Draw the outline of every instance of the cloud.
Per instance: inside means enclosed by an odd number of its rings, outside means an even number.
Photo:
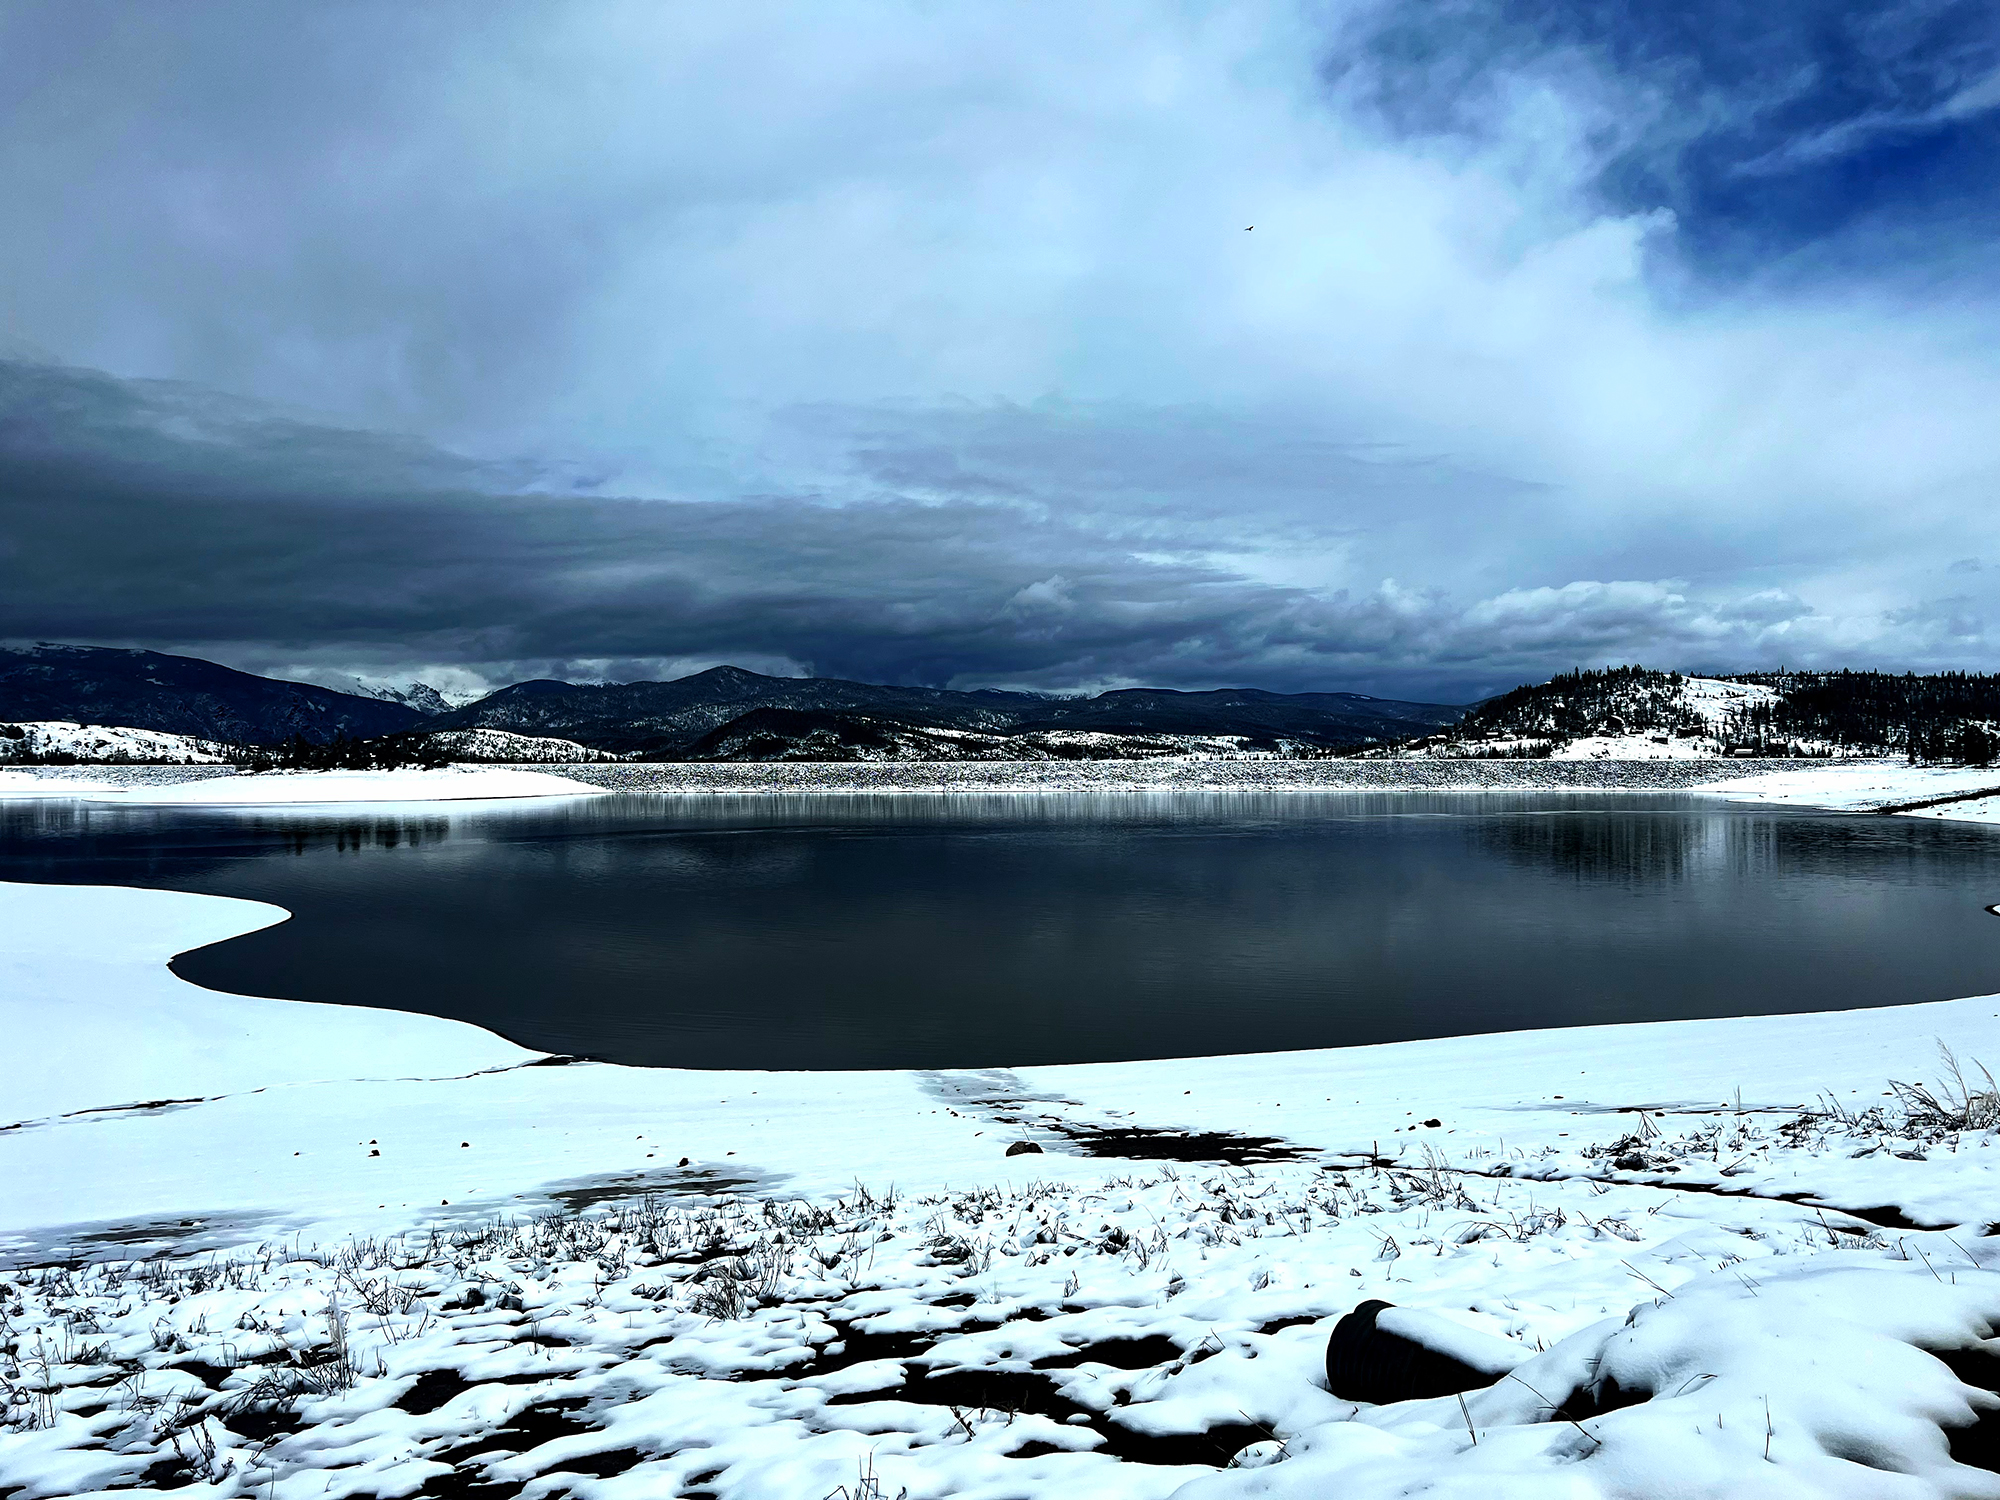
[[[695,8],[590,0],[521,7],[357,3],[301,15],[221,0],[142,10],[71,0],[0,13],[0,140],[0,185],[16,230],[0,241],[9,343],[54,351],[0,367],[0,628],[11,634],[180,645],[287,669],[635,675],[721,660],[917,681],[1345,687],[1457,698],[1611,656],[1725,666],[1801,660],[1982,665],[1985,574],[1937,589],[1951,561],[1996,547],[2000,300],[1962,268],[1987,240],[1940,229],[1895,188],[1854,188],[1836,214],[1799,209],[1808,163],[1747,181],[1743,165],[1886,114],[1936,115],[1938,140],[1979,141],[1996,62],[1966,5],[1619,7],[1499,0],[1284,3]],[[1846,224],[1870,213],[1907,236],[1894,257]],[[1972,176],[1943,174],[1969,215],[1996,201]]]
[[[872,496],[833,506],[800,494],[714,502],[587,496],[479,487],[501,470],[372,433],[250,421],[220,403],[196,432],[175,430],[185,393],[74,370],[7,366],[7,410],[35,412],[34,424],[0,423],[0,636],[178,645],[252,667],[317,675],[438,665],[490,684],[541,674],[617,680],[676,674],[727,659],[766,670],[959,685],[1099,686],[1146,682],[1195,687],[1242,681],[1291,690],[1338,685],[1459,700],[1572,664],[1641,658],[1691,665],[1805,664],[1829,651],[1981,646],[1980,627],[1963,597],[1873,623],[1823,617],[1781,588],[1701,600],[1684,581],[1631,580],[1514,588],[1472,600],[1386,581],[1361,591],[1284,586],[1158,548],[1164,526],[1113,506],[1096,515],[989,493]],[[49,413],[67,412],[76,440],[59,443]]]

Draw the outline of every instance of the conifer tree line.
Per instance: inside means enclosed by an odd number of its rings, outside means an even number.
[[[1768,685],[1781,695],[1776,703],[1753,706],[1744,716],[1746,731],[1757,734],[1829,741],[1854,749],[1903,751],[1913,763],[1956,760],[1989,765],[1995,752],[1995,726],[2000,723],[2000,676],[1954,672],[1924,675],[1841,670],[1836,672],[1781,672],[1739,675],[1731,680]]]
[[[230,759],[244,771],[256,772],[276,770],[393,770],[411,768],[436,769],[449,765],[449,757],[423,743],[420,737],[397,735],[366,739],[340,735],[320,743],[297,734],[277,745],[237,746]]]

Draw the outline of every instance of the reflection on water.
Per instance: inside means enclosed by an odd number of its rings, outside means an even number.
[[[476,1022],[534,1047],[653,1064],[790,1067],[964,1066],[1271,1050],[1562,1024],[1832,1008],[2000,990],[2000,925],[1982,909],[2000,897],[2000,836],[1977,826],[1741,808],[1664,794],[1080,794],[695,797],[645,793],[577,801],[338,813],[122,808],[71,803],[0,804],[0,847],[9,879],[141,884],[251,897],[294,910],[295,921],[181,958],[178,972],[218,989],[433,1012]]]

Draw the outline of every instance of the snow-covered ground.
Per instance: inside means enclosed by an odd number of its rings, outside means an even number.
[[[1978,822],[2000,821],[2000,767],[1914,767],[1894,761],[1854,761],[1799,766],[1721,781],[1699,789],[1736,801],[1816,807],[1855,811],[1872,811],[1928,802],[1935,805],[1909,808],[1905,815]],[[1973,794],[1990,791],[1996,795],[1985,798]]]
[[[598,789],[558,775],[509,768],[453,766],[434,770],[356,771],[273,771],[172,783],[137,784],[99,789],[91,796],[124,804],[183,806],[301,806],[453,801],[598,794]]]
[[[179,893],[0,885],[0,1267],[0,1457],[0,1493],[24,1500],[146,1485],[208,1496],[642,1497],[1243,1496],[1998,1497],[2000,1104],[1974,1059],[2000,1059],[2000,996],[1831,1014],[1599,1027],[1313,1052],[1087,1066],[819,1075],[648,1070],[543,1060],[473,1027],[419,1016],[216,995],[175,979],[167,956],[281,918],[273,907]],[[1370,1298],[1428,1310],[1519,1349],[1514,1374],[1457,1398],[1358,1407],[1327,1392],[1319,1364],[1334,1320]],[[1816,766],[1820,799],[1873,807],[1974,789],[1965,776]],[[1787,800],[1801,789],[1776,778],[1725,790]]]
[[[27,721],[0,724],[0,762],[42,756],[68,756],[82,762],[216,764],[227,762],[226,747],[217,742],[171,733],[131,728],[79,724],[71,721]]]

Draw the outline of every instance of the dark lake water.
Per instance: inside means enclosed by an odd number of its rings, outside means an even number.
[[[196,983],[234,992],[399,1008],[474,1021],[530,1047],[652,1065],[805,1068],[976,1066],[1264,1051],[1569,1024],[1859,1007],[2000,991],[1999,831],[1942,822],[1737,807],[1683,795],[1120,794],[931,797],[616,797],[403,814],[153,810],[61,803],[0,803],[0,871],[13,880],[130,884],[251,897],[293,910],[292,922],[180,957],[175,970]]]

